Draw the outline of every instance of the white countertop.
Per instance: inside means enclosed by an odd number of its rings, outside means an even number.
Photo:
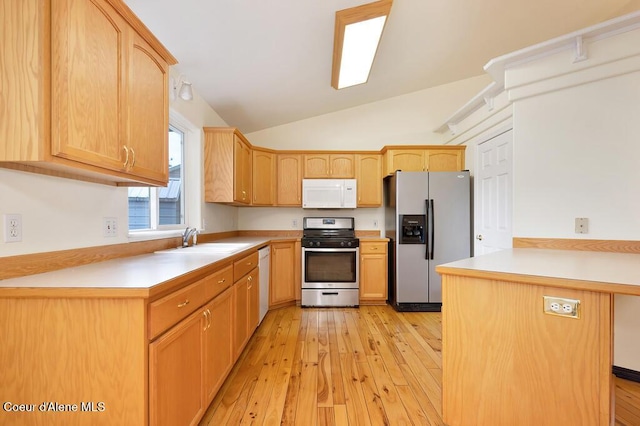
[[[213,264],[222,262],[239,254],[259,248],[274,239],[267,237],[236,237],[199,245],[199,247],[221,243],[247,243],[244,247],[224,253],[204,253],[176,254],[165,251],[105,261],[17,278],[0,280],[0,297],[9,289],[72,289],[133,290],[137,289],[148,290],[155,286],[177,278]]]
[[[520,277],[543,277],[555,280],[548,285],[576,287],[568,282],[577,280],[582,288],[615,293],[640,295],[640,254],[561,250],[517,248],[505,250],[444,264],[438,266],[437,271],[443,274],[479,276],[493,274],[507,274]]]

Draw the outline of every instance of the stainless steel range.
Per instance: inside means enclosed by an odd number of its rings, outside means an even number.
[[[302,286],[301,303],[303,307],[321,306],[326,307],[359,306],[359,240],[355,237],[354,218],[338,217],[304,217],[303,222],[302,255]]]

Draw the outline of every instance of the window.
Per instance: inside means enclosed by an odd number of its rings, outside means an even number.
[[[169,157],[169,179],[167,187],[129,187],[128,192],[129,218],[129,231],[146,230],[171,229],[184,224],[185,220],[184,205],[184,170],[183,166],[184,150],[184,132],[176,127],[170,125],[168,137],[169,143],[168,149]]]

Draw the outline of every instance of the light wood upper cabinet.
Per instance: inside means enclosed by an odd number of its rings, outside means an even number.
[[[125,185],[131,182],[165,186],[168,178],[167,146],[168,120],[168,66],[177,62],[123,3],[104,0],[83,1],[61,0],[53,2],[45,0],[24,0],[3,4],[4,12],[0,17],[5,36],[0,41],[0,80],[11,81],[0,101],[3,118],[0,128],[0,162],[22,163],[26,170],[41,172],[45,169],[54,169],[56,175]]]
[[[271,152],[259,149],[253,149],[252,154],[252,164],[253,168],[252,179],[253,183],[252,190],[253,197],[252,202],[253,205],[272,205],[275,203],[276,189],[275,179],[276,173],[276,155]]]
[[[452,146],[445,145],[441,146],[424,146],[393,148],[387,149],[384,153],[384,171],[385,175],[392,175],[396,170],[409,171],[459,171],[464,169],[465,163],[465,152],[466,146]]]
[[[411,149],[407,150],[403,149],[395,149],[389,150],[385,153],[385,167],[386,175],[389,175],[398,170],[407,171],[424,171],[424,165],[425,159],[424,150],[416,149]]]
[[[168,76],[168,70],[161,58],[141,36],[134,32],[129,59],[129,69],[127,109],[128,116],[126,121],[128,126],[126,145],[130,150],[130,160],[129,173],[163,182],[168,180],[168,131],[169,127],[167,82]]]
[[[357,188],[357,203],[358,207],[377,207],[382,205],[382,156],[379,154],[356,154],[355,157]]]
[[[355,158],[354,154],[344,153],[338,153],[334,154],[304,154],[304,178],[355,178]]]
[[[302,155],[298,154],[277,154],[277,179],[276,183],[277,187],[276,202],[279,206],[302,206]]]
[[[204,128],[205,137],[204,152],[204,158],[205,202],[213,202],[246,205],[251,203],[252,183],[252,156],[250,144],[236,128]]]
[[[464,169],[464,150],[452,150],[430,149],[426,153],[425,163],[427,171],[459,171]]]

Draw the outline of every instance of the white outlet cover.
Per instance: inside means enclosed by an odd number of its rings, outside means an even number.
[[[21,214],[4,214],[4,242],[22,242],[22,221]]]

